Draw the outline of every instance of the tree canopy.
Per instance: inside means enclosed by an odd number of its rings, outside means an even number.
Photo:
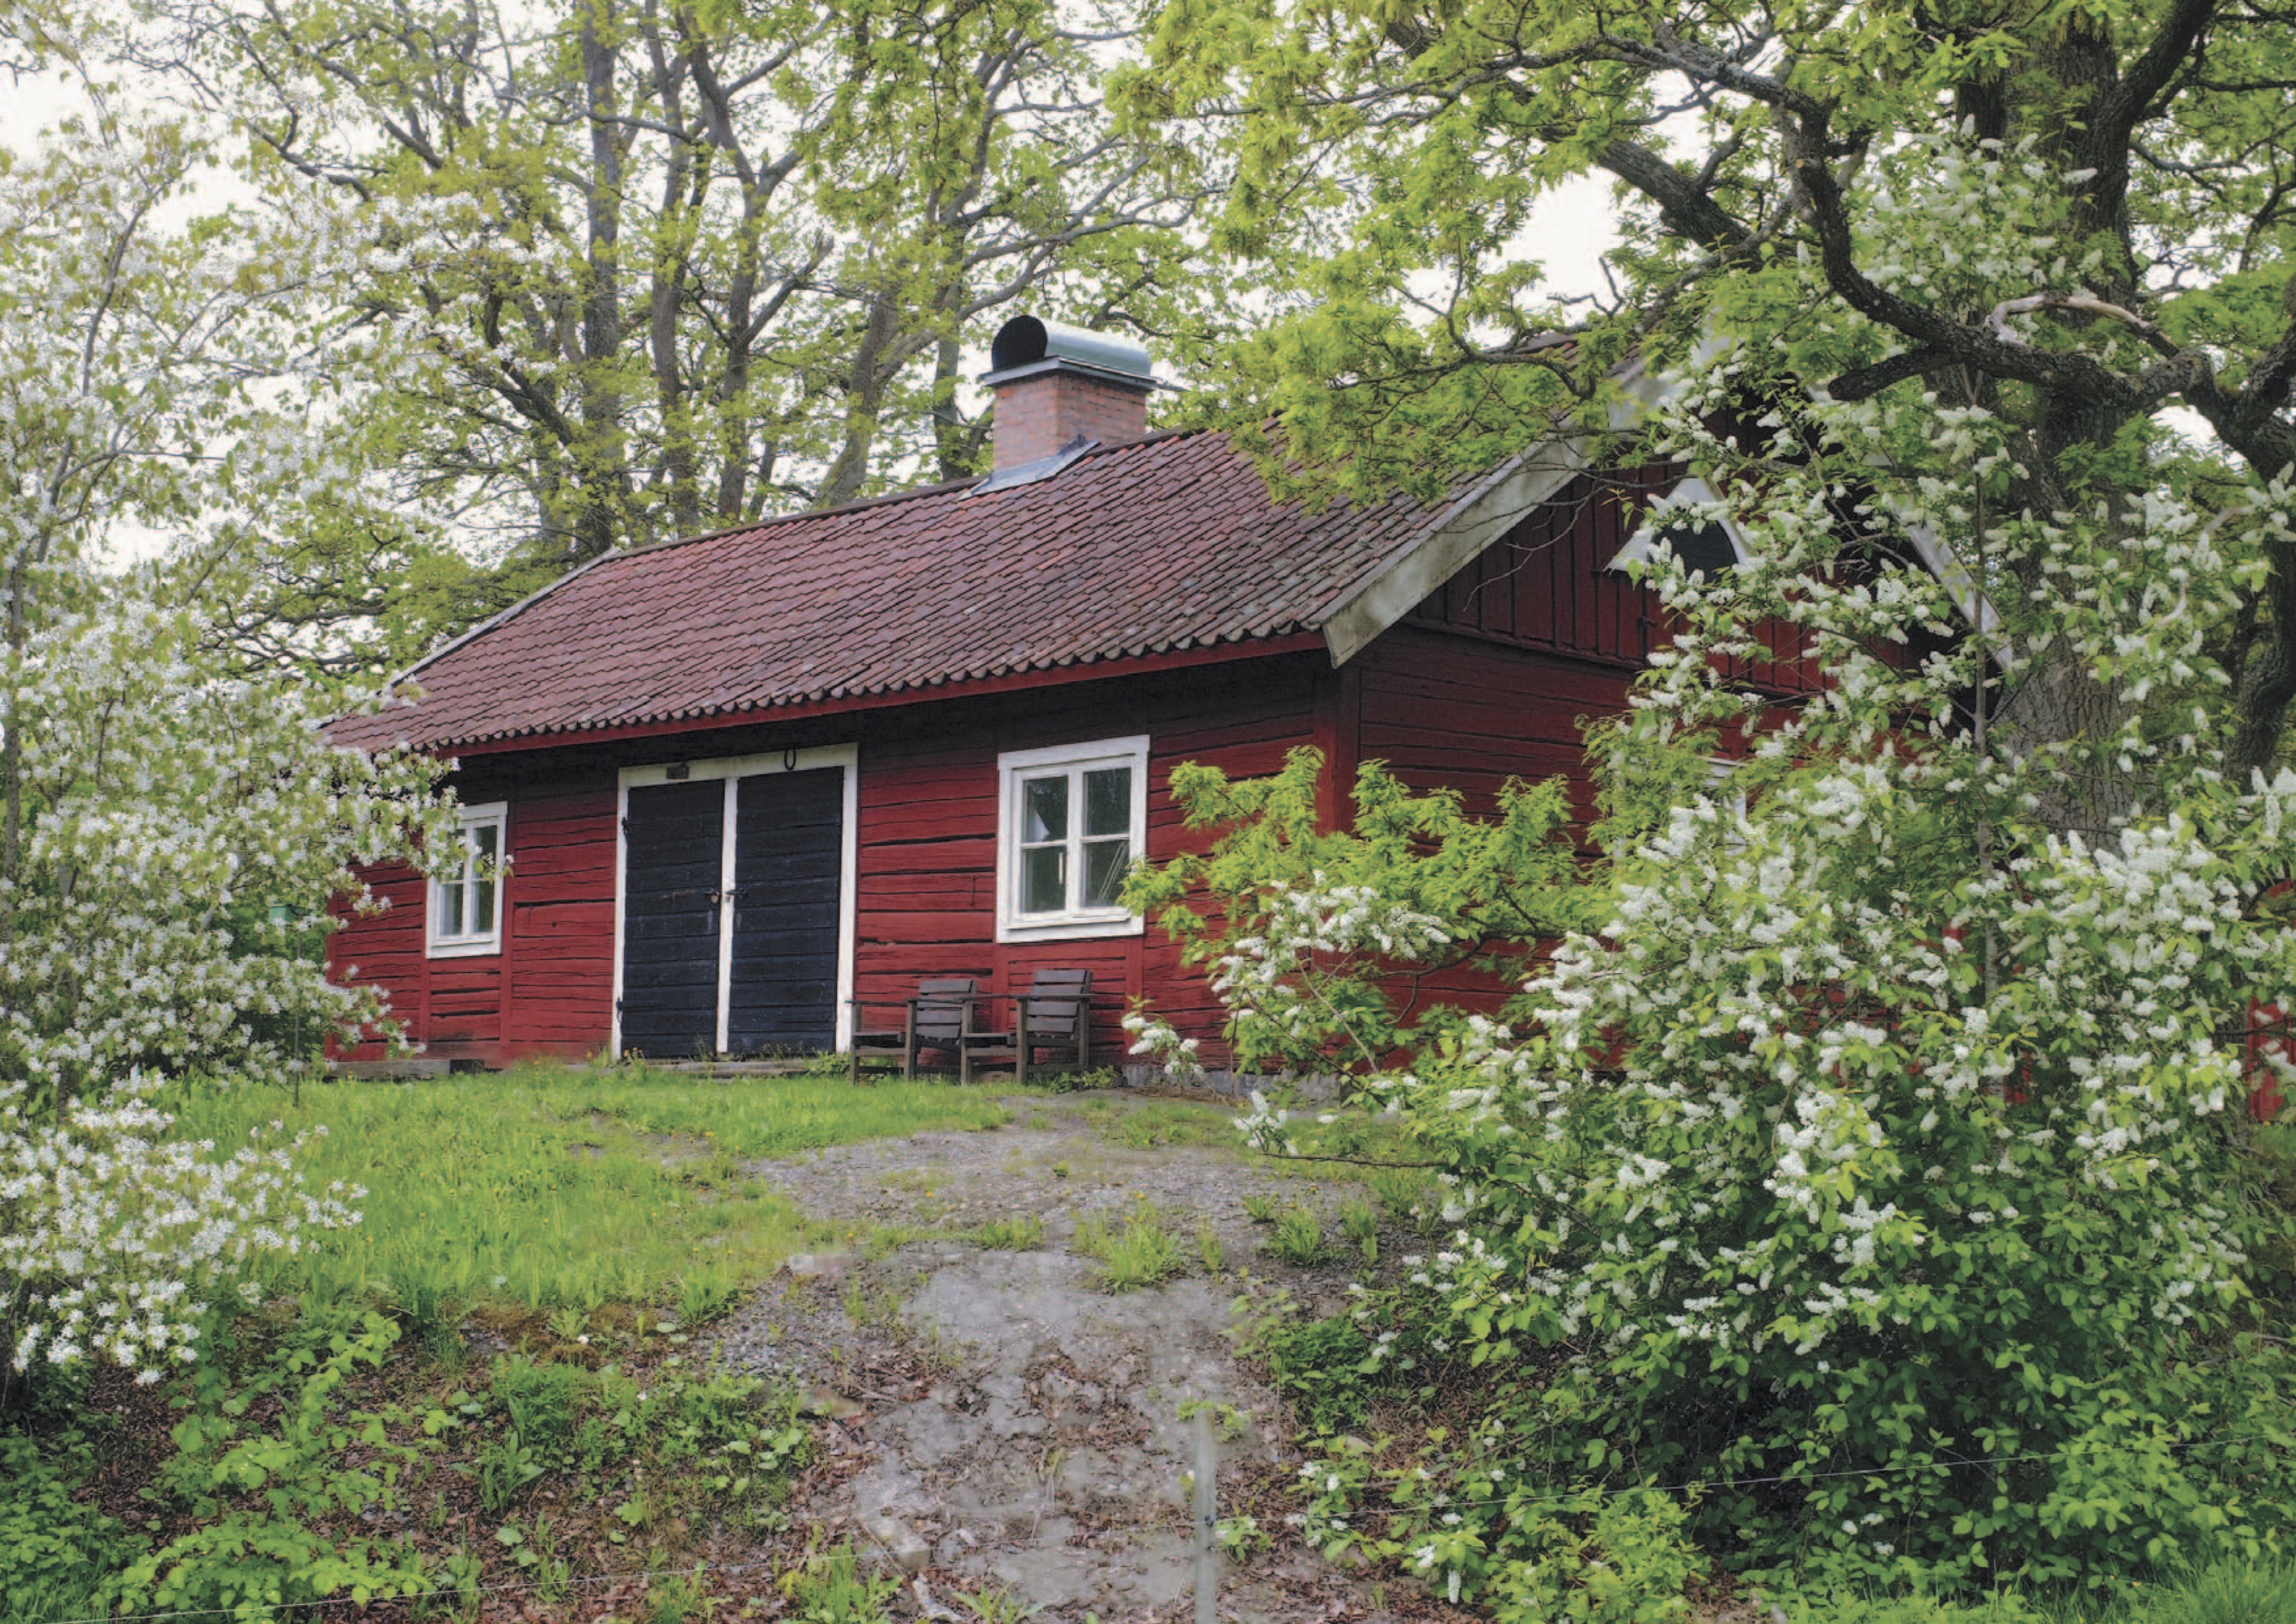
[[[1258,262],[1283,315],[1234,346],[1228,406],[1240,422],[1273,413],[1289,449],[1341,488],[1423,487],[1555,431],[1558,413],[1598,428],[1625,357],[1672,367],[1726,350],[1730,406],[1794,425],[1814,404],[1871,408],[1858,429],[1780,438],[1771,457],[1824,460],[1844,490],[1934,480],[1960,491],[1938,537],[1985,579],[1997,609],[2069,586],[2038,547],[1988,533],[2028,518],[2084,531],[2084,551],[2139,551],[2162,525],[2161,496],[2220,529],[2222,609],[2205,615],[2195,654],[2230,690],[2216,741],[2241,776],[2275,759],[2296,685],[2296,545],[2277,516],[2296,442],[2285,406],[2296,355],[2289,267],[2295,53],[2284,10],[2228,0],[1891,0],[1867,5],[1480,0],[1439,5],[1172,0],[1157,12],[1146,70],[1128,78],[1119,99],[1136,119],[1187,129],[1233,157],[1236,170],[1213,240]],[[1607,298],[1565,301],[1546,291],[1529,226],[1549,188],[1587,174],[1616,181],[1624,229]],[[2038,742],[2112,736],[2132,697],[2036,650],[1994,721]],[[1981,421],[1986,447],[1928,445],[1934,426]],[[2101,791],[2087,811],[2109,815],[2126,797]]]
[[[1153,144],[1115,134],[1102,115],[1096,47],[1119,30],[1093,6],[1006,0],[939,12],[855,0],[832,5],[686,6],[579,0],[540,7],[168,0],[130,45],[136,60],[243,135],[250,173],[308,176],[398,250],[398,266],[361,293],[358,316],[414,334],[421,364],[382,391],[409,483],[465,528],[503,527],[553,562],[851,498],[922,473],[954,478],[975,466],[985,431],[956,402],[960,347],[988,314],[1021,296],[1089,320],[1151,318],[1197,190]]]

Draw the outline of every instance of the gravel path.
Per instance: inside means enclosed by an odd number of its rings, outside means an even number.
[[[814,1214],[855,1231],[856,1252],[805,1259],[718,1329],[718,1348],[729,1363],[791,1374],[809,1385],[849,1469],[797,1513],[807,1521],[835,1525],[910,1573],[906,1609],[932,1617],[958,1594],[1002,1591],[1049,1624],[1123,1624],[1193,1618],[1193,1561],[1185,1492],[1193,1435],[1175,1413],[1185,1399],[1212,1398],[1250,1414],[1243,1435],[1222,1448],[1222,1508],[1252,1497],[1265,1523],[1268,1483],[1296,1470],[1273,1395],[1238,1367],[1229,1331],[1234,1300],[1284,1291],[1322,1311],[1338,1305],[1350,1279],[1335,1218],[1366,1193],[1241,1155],[1223,1142],[1222,1113],[1118,1094],[1011,1100],[1015,1121],[1002,1128],[849,1146],[747,1169]],[[1282,1539],[1274,1552],[1223,1571],[1220,1613],[1241,1623],[1376,1618],[1374,1589]],[[1152,1288],[1111,1293],[1101,1264],[1076,1250],[1078,1224],[1095,1215],[1117,1230],[1145,1202],[1183,1244],[1186,1272]],[[1247,1196],[1317,1211],[1333,1244],[1333,1260],[1304,1269],[1261,1250],[1269,1231],[1245,1213]],[[1042,1224],[1041,1245],[998,1251],[965,1237],[983,1223],[1034,1218]],[[1218,1240],[1218,1272],[1204,1259],[1206,1230]]]

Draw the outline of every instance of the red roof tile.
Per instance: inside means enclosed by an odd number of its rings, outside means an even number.
[[[1349,586],[1426,533],[1446,512],[1398,499],[1364,509],[1335,504],[1318,514],[1271,502],[1260,476],[1215,432],[1179,432],[1094,451],[1049,480],[975,496],[969,484],[940,487],[603,558],[433,656],[408,674],[418,700],[333,725],[337,742],[371,749],[399,741],[430,749],[762,710],[1316,629]]]

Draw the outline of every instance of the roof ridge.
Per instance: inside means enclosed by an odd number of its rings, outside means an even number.
[[[690,545],[761,531],[779,526],[893,504],[900,502],[969,488],[980,483],[985,476],[972,476],[855,500],[828,508],[767,516],[742,524],[627,548],[617,548],[585,560],[521,599],[471,627],[385,679],[376,691],[383,698],[396,697],[399,688],[422,670],[479,638],[504,626],[539,601],[599,567]],[[1181,427],[1157,431],[1135,439],[1090,447],[1076,460],[1079,463],[1133,447],[1224,431],[1202,427]]]
[[[817,520],[946,493],[975,484],[980,476],[977,475],[855,499],[826,508],[808,508],[791,513],[767,515],[740,524],[615,550],[601,556],[600,561],[633,558],[693,544],[754,533],[788,524]]]
[[[791,513],[767,515],[737,525],[611,551],[590,562],[594,563],[636,557],[680,546],[757,532],[788,524],[833,518],[840,515],[973,488],[989,476],[976,474],[856,499],[824,508],[809,508]],[[1089,447],[1071,466],[1138,447],[1202,434],[1221,434],[1225,431],[1202,426],[1159,430],[1136,439]]]

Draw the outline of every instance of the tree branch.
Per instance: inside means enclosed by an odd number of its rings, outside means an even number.
[[[1747,238],[1750,228],[1719,206],[1697,180],[1648,147],[1620,138],[1606,144],[1595,159],[1601,167],[1659,205],[1663,224],[1670,230],[1702,248],[1725,247]]]
[[[2121,306],[2081,291],[2048,291],[2000,301],[1988,315],[1983,325],[2000,343],[2026,348],[2026,341],[2006,325],[2009,316],[2057,308],[2077,310],[2112,319],[2126,324],[2160,354],[2173,358],[2182,356],[2181,348],[2156,325]]]
[[[1824,387],[1830,398],[1843,402],[1857,402],[1867,398],[1903,381],[1950,365],[1952,358],[1944,349],[1930,345],[1893,354],[1883,361],[1841,373]]]
[[[1829,161],[1825,124],[1821,117],[1784,120],[1789,175],[1806,214],[1816,232],[1828,285],[1853,308],[1955,364],[1969,365],[1988,375],[2030,383],[2120,410],[2134,410],[2144,404],[2135,386],[2088,356],[2003,342],[1987,331],[1891,292],[1873,282],[1857,264],[1854,235],[1842,192]]]

